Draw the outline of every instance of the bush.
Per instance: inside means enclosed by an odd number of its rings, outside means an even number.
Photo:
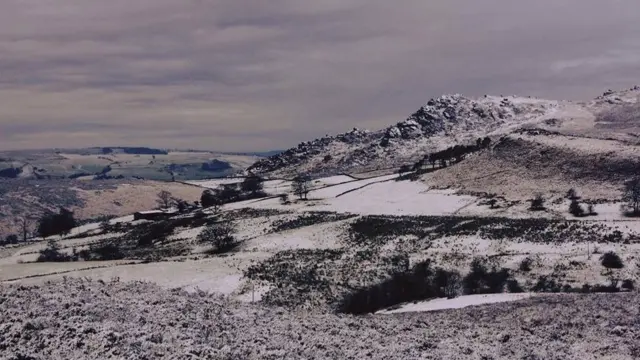
[[[507,281],[506,286],[507,284],[507,289],[509,293],[523,293],[524,291],[524,289],[519,285],[518,281],[514,279],[511,279]]]
[[[172,235],[175,227],[173,223],[169,221],[162,221],[149,224],[148,226],[139,228],[134,230],[133,237],[137,239],[138,247],[148,247],[153,245],[155,241],[164,240],[167,236]]]
[[[602,266],[608,269],[620,269],[624,267],[624,265],[621,258],[614,252],[613,251],[609,251],[601,256],[600,259]]]
[[[572,200],[569,206],[569,211],[573,216],[577,217],[581,217],[585,215],[585,211],[584,210],[577,200],[573,199],[575,200]]]
[[[208,189],[208,190],[203,191],[200,202],[203,208],[208,208],[213,207],[216,212],[217,212],[222,205],[222,201],[218,195],[218,194],[213,192],[213,191]]]
[[[546,276],[539,276],[538,280],[531,290],[534,292],[551,292],[556,293],[562,291],[562,286],[553,279],[550,279]]]
[[[535,199],[530,200],[531,204],[530,206],[530,210],[536,211],[540,211],[545,209],[544,202],[545,204],[545,200],[542,195],[543,194],[535,194],[537,195],[533,198]]]
[[[634,281],[630,279],[626,279],[622,281],[622,283],[621,288],[626,290],[631,291],[634,289]]]
[[[215,223],[207,227],[199,234],[198,239],[201,242],[208,243],[214,246],[216,254],[223,253],[232,250],[237,244],[234,234],[236,230],[234,224],[230,222],[224,222],[220,223]]]
[[[532,270],[532,268],[533,260],[529,257],[524,258],[522,261],[519,265],[519,270],[523,272],[528,272]]]
[[[287,205],[291,203],[289,199],[289,195],[287,194],[282,194],[279,196],[280,204],[283,205]]]
[[[118,245],[112,242],[103,243],[95,247],[91,248],[92,253],[96,255],[94,260],[108,261],[109,260],[119,260],[124,258],[125,256],[124,254]]]
[[[15,234],[9,234],[11,235],[7,235],[5,239],[5,244],[17,244],[19,240],[18,236]]]
[[[575,200],[579,199],[579,195],[578,197],[577,192],[574,188],[572,188],[568,190],[566,197],[571,200]]]
[[[36,261],[39,262],[65,262],[72,261],[71,256],[60,252],[60,248],[58,244],[53,239],[49,240],[46,249],[40,250],[40,254]]]
[[[470,272],[462,280],[465,294],[479,294],[500,293],[504,291],[504,288],[509,278],[509,269],[503,268],[498,270],[495,266],[489,271],[481,259],[477,258],[472,261]]]

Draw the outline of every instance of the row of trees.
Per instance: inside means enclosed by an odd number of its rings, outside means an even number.
[[[442,168],[446,167],[451,164],[461,162],[469,154],[488,148],[491,144],[491,139],[488,137],[483,138],[478,138],[475,145],[456,145],[440,151],[426,155],[412,166],[408,165],[403,165],[398,172],[405,173],[412,171],[420,171],[425,165],[430,164],[434,170],[438,166]]]

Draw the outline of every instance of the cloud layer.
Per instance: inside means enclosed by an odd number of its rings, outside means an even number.
[[[640,3],[622,0],[541,0],[528,2],[496,0],[406,0],[398,3],[385,0],[326,0],[320,1],[274,0],[3,0],[0,4],[0,149],[114,145],[138,145],[244,151],[284,148],[301,141],[355,127],[379,128],[403,119],[429,98],[454,91],[472,96],[487,94],[516,94],[586,100],[609,88],[626,88],[640,82],[640,24],[637,20]]]

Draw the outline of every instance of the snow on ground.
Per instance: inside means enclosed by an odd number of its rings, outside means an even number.
[[[275,253],[282,250],[301,249],[329,249],[338,248],[341,246],[339,238],[341,234],[340,224],[334,223],[327,223],[303,228],[265,235],[251,239],[243,245],[243,250],[252,251],[266,251]]]
[[[334,186],[327,187],[316,190],[311,191],[309,194],[309,198],[331,198],[336,197],[350,191],[363,187],[368,186],[374,183],[388,181],[394,179],[398,176],[397,174],[389,175],[388,176],[376,177],[362,180],[354,181]]]
[[[378,214],[399,215],[443,215],[452,214],[461,208],[475,201],[476,197],[455,195],[452,191],[442,190],[431,190],[424,184],[420,182],[402,181],[388,181],[369,185],[361,189],[356,190],[334,199],[329,199],[326,205],[318,205],[316,210],[323,210],[368,215]]]
[[[217,178],[219,179],[197,180],[189,181],[185,181],[184,183],[202,187],[205,188],[213,189],[217,188],[222,185],[240,183],[244,180],[241,178]]]
[[[519,293],[517,294],[505,293],[499,294],[469,295],[457,297],[452,299],[442,298],[421,302],[406,304],[392,309],[382,310],[375,313],[385,315],[410,312],[425,312],[449,309],[458,309],[473,306],[522,300],[527,299],[537,295],[532,293]]]
[[[285,193],[288,193],[292,191],[292,182],[287,180],[269,180],[264,182],[263,186],[264,191],[268,194],[277,195]]]
[[[225,209],[231,210],[248,207],[264,209],[272,209],[306,211],[331,211],[367,215],[450,215],[475,202],[477,198],[471,196],[457,195],[451,190],[430,190],[428,186],[422,182],[404,181],[394,181],[397,175],[386,176],[346,183],[311,191],[308,196],[310,201],[298,201],[290,205],[281,205],[279,199],[270,199],[252,200],[225,205]]]
[[[326,177],[318,179],[312,181],[314,187],[321,187],[331,185],[335,185],[354,181],[357,180],[352,177],[345,175],[338,175],[336,176]]]
[[[118,278],[122,281],[149,281],[157,284],[165,288],[182,288],[189,291],[200,290],[225,294],[232,294],[242,286],[242,271],[254,262],[270,257],[271,253],[247,252],[225,257],[215,257],[199,260],[182,261],[124,265],[125,261],[111,262],[90,262],[19,264],[10,269],[4,268],[8,272],[0,271],[0,280],[5,281],[11,279],[24,277],[35,274],[50,274],[42,276],[22,279],[20,283],[33,284],[40,284],[46,281],[60,279],[64,276],[75,277],[86,277],[108,281],[114,278]],[[65,271],[62,275],[50,273]],[[103,266],[96,268],[90,267]]]
[[[89,269],[99,267],[108,267],[119,268],[119,266],[115,266],[134,262],[130,260],[118,260],[116,261],[86,262],[42,263],[6,264],[0,265],[0,282],[5,282],[12,279],[24,279],[20,281],[38,282],[42,279],[53,277],[61,277],[64,275],[71,275],[84,276],[81,274],[89,274],[82,271],[84,269]],[[65,274],[53,275],[57,273],[63,273]],[[32,277],[28,279],[25,278]]]

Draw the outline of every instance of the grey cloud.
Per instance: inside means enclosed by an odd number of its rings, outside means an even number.
[[[400,3],[383,0],[331,0],[308,2],[293,0],[121,0],[99,1],[73,0],[4,0],[0,5],[0,148],[111,144],[122,143],[174,147],[178,145],[236,151],[281,148],[327,133],[341,132],[353,126],[376,128],[401,120],[431,97],[456,91],[473,96],[489,93],[530,95],[574,99],[591,98],[607,88],[631,87],[640,69],[640,24],[636,19],[640,4],[628,1],[570,0],[509,1],[439,0],[435,1],[407,0]]]

